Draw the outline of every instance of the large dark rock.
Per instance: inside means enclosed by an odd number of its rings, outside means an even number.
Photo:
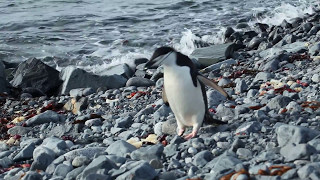
[[[31,58],[33,59],[28,59],[28,60],[21,63],[15,73],[13,79],[10,83],[15,87],[19,87],[24,88],[31,87],[35,88],[40,89],[45,93],[49,95],[52,95],[57,93],[58,92],[58,88],[61,84],[62,82],[59,78],[59,71],[47,65],[40,60],[35,58]]]
[[[120,75],[115,74],[107,76],[108,75],[102,76],[96,75],[92,73],[86,72],[85,70],[73,67],[74,66],[68,66],[61,71],[60,76],[63,81],[62,87],[60,93],[63,94],[68,94],[71,89],[92,87],[90,88],[96,89],[100,87],[105,87],[109,89],[118,88],[125,86],[127,79]]]
[[[5,69],[4,65],[0,59],[0,93],[2,92],[6,92],[8,91],[8,87],[9,83],[7,81],[5,74]]]

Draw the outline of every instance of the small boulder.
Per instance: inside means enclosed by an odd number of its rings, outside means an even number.
[[[50,123],[51,122],[56,123],[65,121],[66,117],[63,115],[62,115],[50,110],[48,110],[31,118],[26,121],[26,123],[28,126],[32,126],[46,123]]]

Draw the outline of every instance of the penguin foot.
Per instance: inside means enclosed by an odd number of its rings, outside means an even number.
[[[184,129],[179,129],[178,136],[182,136],[185,131]]]
[[[189,134],[185,136],[184,135],[184,139],[188,140],[196,136],[197,134],[197,132],[193,132]]]

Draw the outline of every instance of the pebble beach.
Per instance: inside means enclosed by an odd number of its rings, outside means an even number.
[[[314,13],[295,18],[288,21],[284,20],[280,25],[271,25],[260,23],[250,26],[245,22],[240,22],[236,25],[237,31],[231,27],[227,27],[223,35],[224,44],[209,44],[197,41],[198,46],[189,57],[193,60],[201,73],[225,89],[233,100],[229,100],[215,90],[208,88],[207,93],[210,114],[215,118],[228,123],[219,127],[204,123],[197,137],[187,140],[177,135],[175,118],[170,108],[162,102],[163,71],[162,67],[155,69],[144,69],[147,58],[135,59],[133,64],[122,63],[111,67],[101,72],[92,73],[74,66],[67,66],[60,71],[46,64],[44,59],[32,58],[19,64],[0,60],[0,179],[44,180],[107,180],[111,179],[122,180],[126,179],[193,180],[291,180],[298,179],[316,180],[320,178],[320,11],[316,8]]]

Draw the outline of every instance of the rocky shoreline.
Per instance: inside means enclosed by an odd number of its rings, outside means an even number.
[[[0,61],[0,139],[0,179],[53,179],[118,179],[207,179],[236,180],[255,179],[259,180],[294,179],[320,179],[320,34],[320,12],[316,10],[314,14],[296,18],[289,22],[285,21],[279,26],[273,26],[257,23],[253,30],[243,21],[236,26],[243,31],[236,31],[230,27],[225,32],[226,44],[200,48],[195,50],[191,56],[203,74],[214,80],[232,96],[233,100],[229,101],[212,89],[207,89],[208,101],[212,116],[229,124],[219,126],[203,125],[197,137],[187,141],[176,135],[176,126],[174,116],[169,108],[161,101],[161,89],[163,84],[162,69],[143,69],[147,59],[136,59],[132,65],[121,64],[94,74],[75,67],[66,67],[60,72],[45,64],[41,60],[33,58],[18,65]]]

